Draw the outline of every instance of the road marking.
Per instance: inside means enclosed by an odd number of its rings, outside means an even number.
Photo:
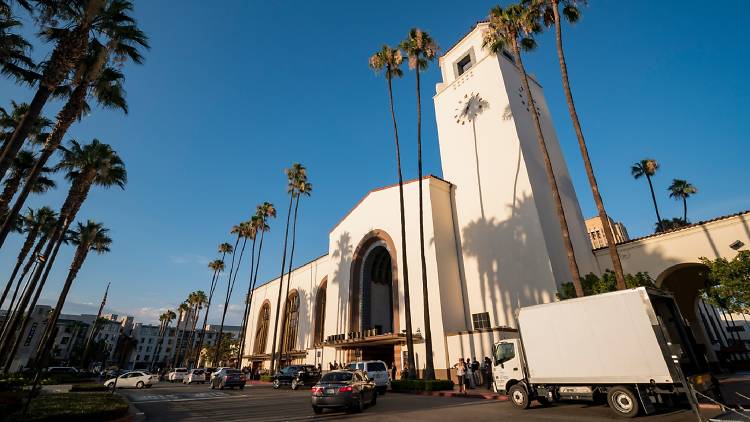
[[[246,394],[240,395],[225,395],[208,396],[183,398],[162,398],[142,400],[138,399],[139,400],[133,399],[134,402],[140,404],[145,403],[168,402],[180,402],[187,401],[204,400],[221,399],[225,399],[245,397],[250,397]]]

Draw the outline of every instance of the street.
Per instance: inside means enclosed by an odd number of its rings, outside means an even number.
[[[212,390],[206,385],[196,385],[168,384],[163,382],[149,389],[138,390],[134,389],[119,390],[121,394],[127,397],[142,414],[135,420],[158,421],[238,421],[339,420],[353,418],[364,421],[417,421],[434,419],[449,420],[494,421],[507,418],[526,421],[578,421],[623,420],[612,413],[606,406],[587,403],[565,403],[545,408],[535,407],[524,411],[515,409],[507,402],[462,398],[438,397],[391,393],[379,397],[377,405],[368,408],[361,414],[327,411],[322,415],[314,415],[310,406],[310,396],[309,389],[293,391],[288,388],[274,390],[268,385],[249,385],[243,390]],[[668,412],[637,419],[641,421],[684,421],[695,420],[693,414],[686,410]]]

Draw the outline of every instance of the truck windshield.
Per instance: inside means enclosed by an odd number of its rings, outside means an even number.
[[[515,357],[514,343],[501,343],[496,346],[495,352],[495,356],[496,364],[500,364],[505,362]]]

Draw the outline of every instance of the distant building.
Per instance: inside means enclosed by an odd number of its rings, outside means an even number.
[[[585,225],[591,241],[593,249],[596,249],[608,246],[602,222],[599,216],[596,216],[585,220]],[[626,227],[620,222],[615,222],[609,217],[610,225],[612,227],[615,243],[618,244],[630,240]]]

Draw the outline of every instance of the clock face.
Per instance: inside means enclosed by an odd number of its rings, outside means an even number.
[[[459,101],[458,106],[455,110],[456,114],[454,116],[456,123],[463,125],[469,122],[473,122],[479,114],[481,114],[489,105],[487,101],[483,100],[479,94],[474,92],[464,95],[464,97]]]

